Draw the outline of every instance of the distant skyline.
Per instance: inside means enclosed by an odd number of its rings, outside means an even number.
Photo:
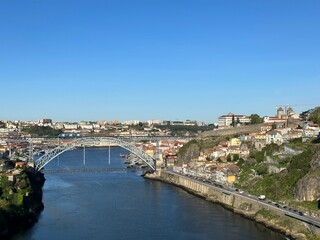
[[[320,105],[320,13],[320,0],[299,1],[285,0],[254,1],[250,0],[193,0],[63,0],[29,1],[5,0],[0,2],[0,78],[2,94],[0,120],[38,120],[42,118],[50,118],[56,121],[142,120],[196,120],[208,123],[217,122],[218,116],[229,113],[244,114],[275,115],[276,105],[289,104],[306,105],[294,107],[297,113]]]

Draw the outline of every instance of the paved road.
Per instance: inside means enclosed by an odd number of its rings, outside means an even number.
[[[259,203],[259,204],[275,211],[283,215],[291,217],[299,220],[313,225],[320,228],[320,219],[305,215],[304,216],[302,212],[298,212],[297,210],[293,209],[289,210],[287,206],[285,209],[282,205],[266,200],[259,200],[258,196],[253,196],[249,194],[244,193],[240,193],[234,189],[216,182],[206,182],[199,178],[195,179],[196,178],[185,176],[187,175],[180,174],[170,171],[165,171],[167,172],[175,175],[184,177],[214,188],[221,191],[226,194],[230,195],[232,194],[241,197],[250,201],[255,201]]]

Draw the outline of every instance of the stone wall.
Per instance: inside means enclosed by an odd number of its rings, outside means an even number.
[[[260,131],[261,128],[263,124],[257,124],[255,125],[250,125],[239,127],[230,128],[207,131],[200,134],[200,137],[215,137],[222,136],[233,135],[237,134],[255,132]]]

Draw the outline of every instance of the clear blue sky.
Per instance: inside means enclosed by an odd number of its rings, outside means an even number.
[[[1,0],[0,5],[0,56],[1,110],[0,119],[15,120],[37,120],[41,118],[51,118],[55,121],[103,120],[148,120],[152,119],[169,120],[182,120],[191,119],[208,122],[215,122],[219,116],[229,112],[244,114],[274,115],[276,104],[313,104],[313,106],[296,107],[297,113],[320,104],[320,0],[148,0]]]

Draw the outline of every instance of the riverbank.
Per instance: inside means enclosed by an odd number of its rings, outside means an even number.
[[[9,239],[18,232],[28,229],[37,221],[40,213],[44,207],[42,201],[42,190],[45,180],[44,176],[41,172],[34,173],[33,169],[25,169],[17,176],[13,179],[5,175],[1,175],[0,200],[0,239]]]
[[[292,238],[299,240],[320,240],[320,229],[318,228],[302,222],[286,216],[282,213],[272,208],[269,208],[259,202],[259,201],[247,198],[238,194],[231,194],[224,190],[196,180],[180,175],[164,171],[153,174],[146,174],[145,177],[149,179],[157,180],[171,184],[182,188],[191,193],[201,197],[209,201],[221,204],[226,208],[236,213],[260,223],[273,230],[278,231]]]

